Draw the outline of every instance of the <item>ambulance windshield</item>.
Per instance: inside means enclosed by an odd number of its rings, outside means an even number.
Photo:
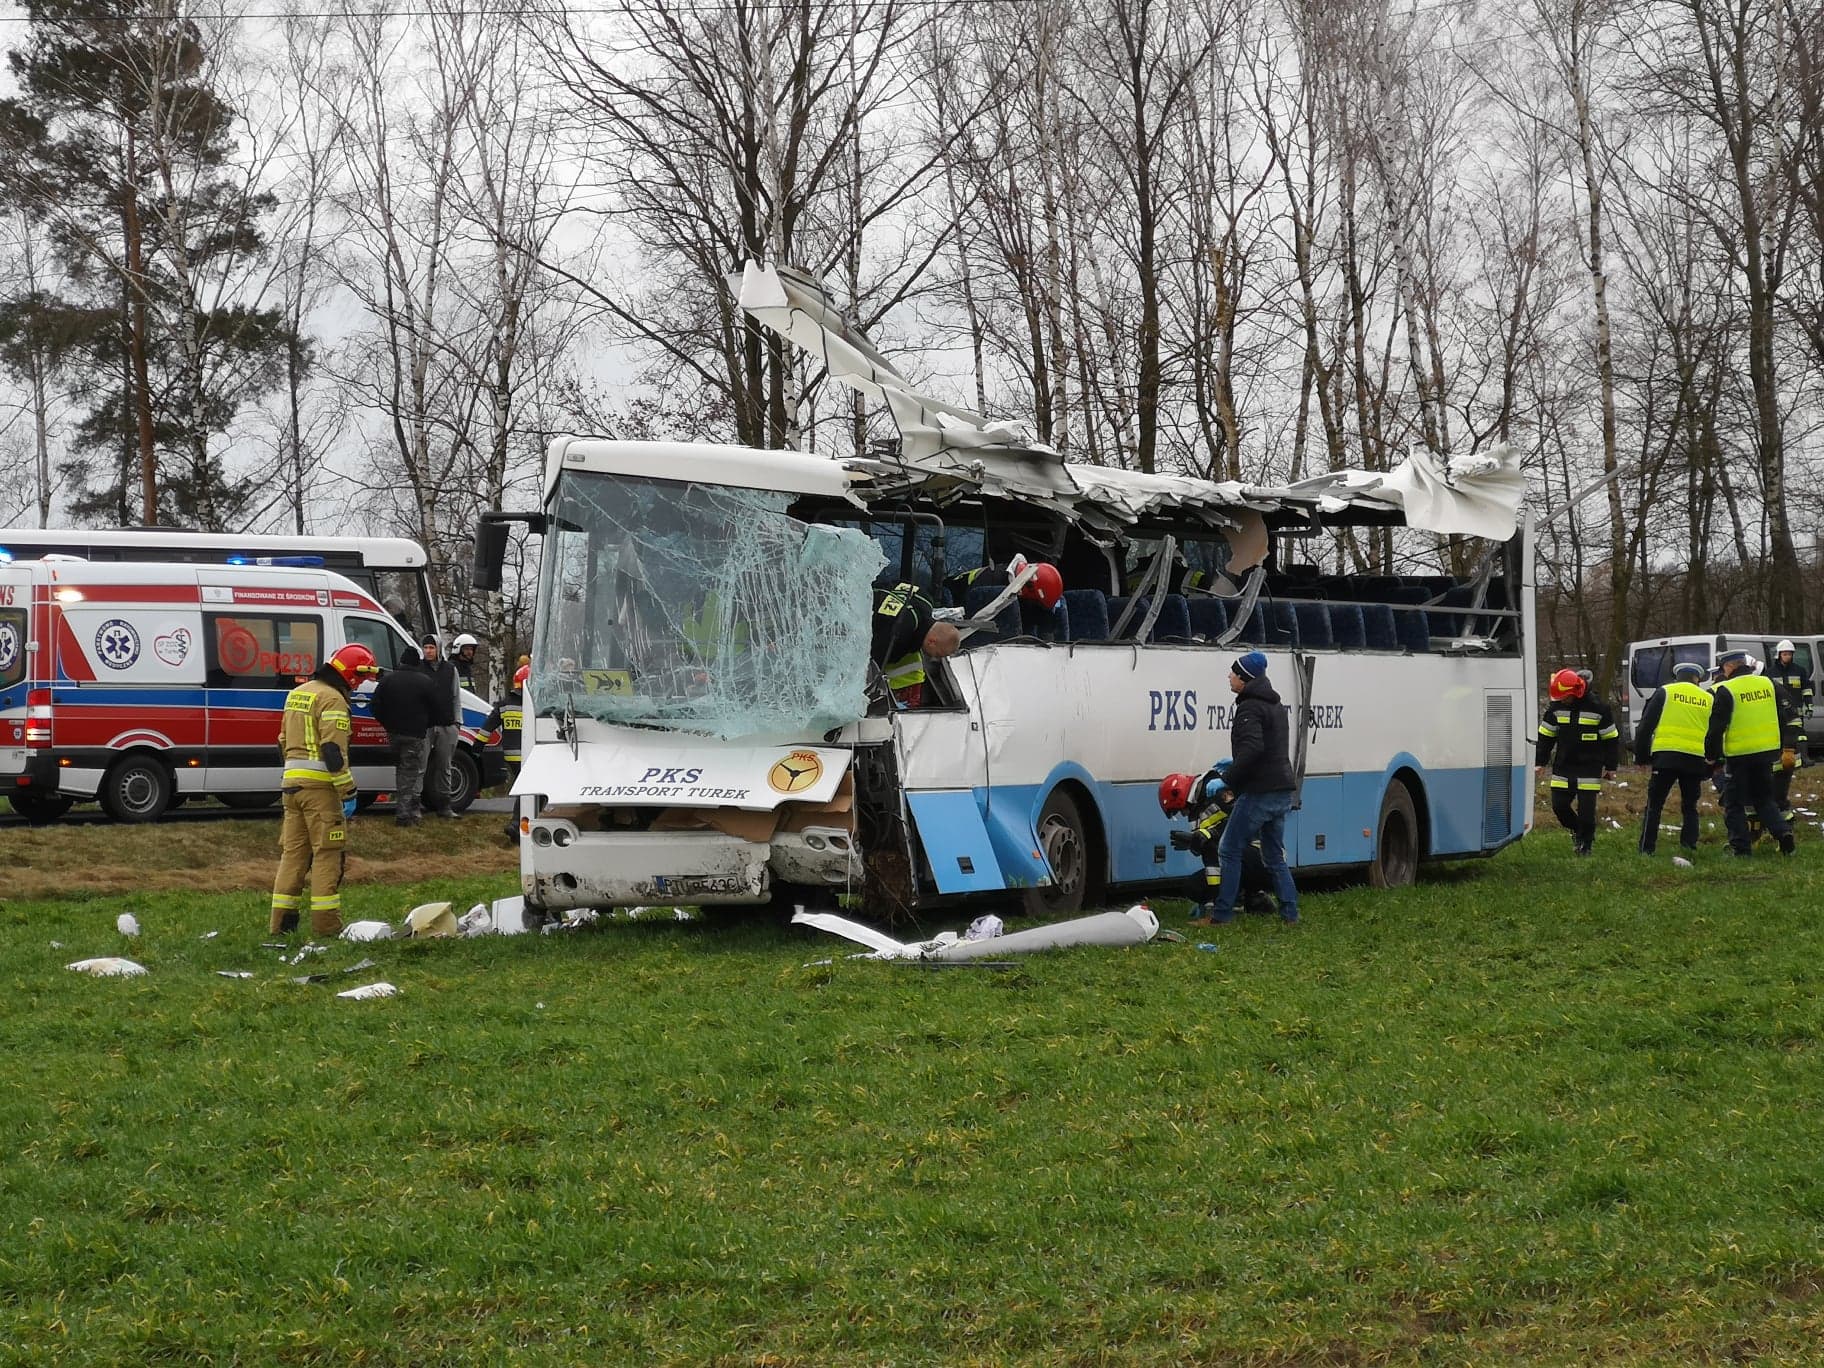
[[[865,713],[873,577],[885,561],[875,543],[857,530],[806,524],[784,513],[793,496],[770,491],[564,471],[555,497],[541,575],[539,620],[532,691],[541,715],[574,714],[611,723],[688,731],[722,739],[816,735],[851,721]]]

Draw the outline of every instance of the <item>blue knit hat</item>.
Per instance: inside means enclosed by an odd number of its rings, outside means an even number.
[[[1264,675],[1268,667],[1267,657],[1261,651],[1248,651],[1238,658],[1232,666],[1232,672],[1248,680],[1258,679]]]

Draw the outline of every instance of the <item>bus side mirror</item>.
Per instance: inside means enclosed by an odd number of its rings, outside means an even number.
[[[505,521],[495,520],[484,514],[475,529],[472,561],[471,584],[474,589],[482,591],[497,591],[502,588],[504,560],[507,546],[509,529]]]

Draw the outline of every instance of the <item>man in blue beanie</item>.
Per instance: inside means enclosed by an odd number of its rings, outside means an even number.
[[[1228,684],[1237,698],[1231,726],[1231,760],[1224,781],[1238,796],[1221,838],[1219,859],[1224,870],[1241,870],[1248,847],[1258,839],[1261,856],[1274,887],[1282,920],[1291,925],[1299,920],[1297,891],[1284,855],[1284,822],[1296,792],[1290,756],[1288,712],[1266,677],[1267,657],[1260,651],[1249,651],[1232,664]],[[1241,879],[1223,879],[1208,919],[1219,924],[1233,919]]]

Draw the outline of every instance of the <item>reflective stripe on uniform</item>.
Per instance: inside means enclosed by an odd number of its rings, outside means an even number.
[[[1580,791],[1599,791],[1601,787],[1601,779],[1579,778],[1576,785]]]
[[[275,910],[285,911],[294,910],[300,906],[301,896],[274,893],[271,897],[271,907]]]
[[[889,665],[886,669],[886,680],[889,688],[896,691],[926,682],[926,676],[923,666],[922,652],[915,652]]]

